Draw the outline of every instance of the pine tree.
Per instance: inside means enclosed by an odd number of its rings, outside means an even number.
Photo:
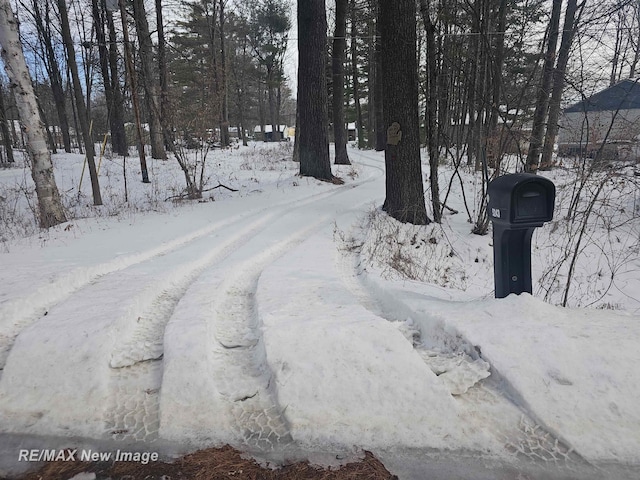
[[[381,36],[381,51],[384,124],[387,130],[385,154],[386,180],[386,197],[383,208],[388,214],[402,222],[422,225],[431,223],[426,212],[420,155],[419,121],[418,114],[418,91],[416,41],[416,5],[414,0],[396,0],[392,2],[381,1],[378,20]]]
[[[299,53],[298,90],[299,127],[296,133],[299,137],[300,174],[326,180],[332,180],[328,146],[328,106],[326,78],[327,24],[324,0],[298,0],[298,47]]]

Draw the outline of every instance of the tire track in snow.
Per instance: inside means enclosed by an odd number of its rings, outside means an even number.
[[[280,242],[258,255],[232,268],[241,272],[227,278],[219,288],[210,327],[214,347],[211,352],[214,375],[221,394],[232,404],[232,412],[238,426],[237,434],[247,445],[257,448],[270,448],[292,442],[286,423],[272,391],[271,374],[266,363],[266,355],[260,332],[260,323],[254,298],[259,276],[265,267],[293,246],[301,242],[329,220],[325,219],[302,230],[286,240]],[[162,348],[164,329],[175,307],[190,285],[208,268],[246,243],[260,227],[252,226],[243,238],[234,237],[212,253],[207,264],[201,265],[172,290],[164,290],[146,312],[146,317],[156,319],[136,329],[125,346],[116,348],[111,360],[110,393],[105,412],[105,435],[117,440],[153,442],[158,439],[159,423],[159,397],[162,379]],[[271,215],[264,223],[272,220]]]
[[[163,340],[165,328],[176,306],[192,284],[205,270],[240,248],[254,237],[278,216],[292,211],[284,207],[255,222],[206,254],[187,264],[183,264],[166,279],[149,286],[137,302],[139,312],[119,321],[112,335],[120,341],[113,350],[110,360],[111,371],[110,388],[111,392],[105,416],[106,433],[116,439],[153,441],[157,438],[159,425],[158,393],[161,387],[162,373]],[[262,397],[254,398],[253,394],[241,395],[242,401],[253,406],[249,410],[235,406],[234,411],[240,411],[237,416],[240,424],[252,424],[250,438],[246,438],[247,443],[262,447],[269,443],[280,443],[283,439],[279,412],[269,405],[268,387],[262,385]],[[268,259],[282,255],[288,248],[302,241],[321,224],[329,220],[323,220],[294,238],[283,242],[281,246],[273,247],[258,257]],[[325,200],[349,190],[340,188],[297,202],[293,210],[298,210],[319,199]],[[235,299],[240,303],[227,305],[228,312],[235,312],[236,307],[240,309],[240,315],[251,315],[251,310],[243,300],[246,296],[241,295]],[[261,348],[264,353],[264,346],[252,345],[227,345],[223,339],[220,343],[227,350]],[[233,365],[243,364],[246,354],[229,356],[240,358]],[[372,175],[358,184],[373,182],[377,178]],[[256,326],[249,321],[249,326],[255,330]],[[382,171],[378,166],[370,166],[378,171]],[[232,335],[232,342],[238,339]],[[352,184],[344,187],[354,188]]]
[[[464,405],[461,415],[467,417],[470,424],[481,425],[482,430],[488,430],[510,454],[535,462],[567,466],[587,463],[584,459],[567,444],[554,435],[525,407],[526,403],[499,373],[490,367],[473,346],[461,336],[447,333],[440,321],[434,321],[430,337],[426,338],[421,330],[412,320],[419,315],[392,294],[367,281],[360,268],[359,250],[358,246],[337,251],[336,262],[345,286],[360,302],[370,312],[396,324],[411,345],[434,373],[442,379],[458,402]]]
[[[4,302],[0,307],[0,376],[15,339],[24,328],[46,315],[48,310],[99,278],[121,271],[138,264],[149,261],[177,250],[197,240],[236,224],[241,223],[253,217],[257,217],[275,209],[284,210],[291,205],[292,200],[286,200],[270,206],[252,210],[239,216],[217,222],[212,225],[189,233],[150,249],[96,265],[75,269],[62,275],[52,282],[37,288],[30,294]],[[330,197],[352,188],[374,181],[380,175],[371,175],[359,181],[337,187],[327,192],[315,193],[296,200],[296,207],[303,206],[321,199]],[[384,172],[379,166],[362,162],[362,164],[380,172]]]
[[[214,341],[211,353],[211,361],[218,391],[232,406],[232,413],[235,418],[236,434],[244,445],[264,451],[292,444],[293,440],[283,409],[279,404],[273,373],[268,365],[262,332],[262,325],[255,296],[260,275],[265,268],[292,248],[301,243],[321,227],[329,222],[329,218],[324,218],[311,226],[299,231],[269,248],[261,254],[247,260],[233,269],[236,273],[227,278],[220,287],[209,326],[210,335]]]
[[[159,422],[159,396],[163,370],[162,363],[164,335],[165,328],[178,303],[192,284],[205,270],[228,256],[250,240],[275,218],[275,214],[271,214],[250,225],[194,261],[182,265],[162,280],[149,286],[137,301],[139,313],[120,319],[113,328],[113,338],[118,340],[112,351],[110,361],[109,398],[106,406],[105,423],[106,433],[116,440],[130,440],[152,442],[158,438]]]
[[[150,284],[136,302],[137,309],[125,318],[121,318],[114,326],[113,338],[118,340],[113,349],[109,363],[114,369],[131,366],[139,362],[150,360],[157,360],[162,357],[164,329],[178,303],[192,283],[210,266],[224,259],[254,237],[276,218],[277,213],[272,213],[256,221],[197,258],[169,272],[161,280]]]

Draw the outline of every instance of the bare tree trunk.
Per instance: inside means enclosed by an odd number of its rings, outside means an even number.
[[[300,120],[297,135],[299,135],[300,175],[309,176],[324,180],[333,180],[329,157],[328,134],[328,110],[326,76],[327,53],[327,26],[325,4],[325,0],[298,0],[298,44],[299,58],[298,81],[298,96]]]
[[[464,129],[465,125],[465,114],[468,114],[468,125],[466,135],[468,165],[474,164],[478,166],[479,162],[476,156],[477,152],[476,148],[476,124],[479,120],[476,116],[477,98],[479,94],[477,89],[478,79],[478,73],[480,69],[480,52],[481,42],[477,40],[480,38],[480,23],[479,12],[475,12],[472,21],[472,33],[470,49],[471,52],[466,61],[468,71],[467,84],[465,112],[462,117]],[[477,0],[474,4],[477,9],[478,2]]]
[[[258,80],[257,85],[258,93],[259,119],[261,132],[263,141],[267,141],[266,132],[266,124],[264,98],[264,89],[261,80]]]
[[[385,163],[386,175],[386,196],[383,208],[389,215],[402,222],[422,225],[431,223],[426,212],[420,155],[420,138],[418,108],[418,92],[416,42],[416,0],[397,0],[395,1],[381,1],[378,19],[381,37],[381,51],[384,123],[387,128],[386,133]]]
[[[300,161],[300,156],[299,127],[300,123],[299,104],[299,100],[296,103],[296,110],[295,131],[294,146],[293,150],[292,161],[299,163]]]
[[[96,167],[94,159],[94,148],[89,126],[89,120],[80,83],[79,75],[75,57],[75,52],[71,35],[66,5],[64,0],[57,0],[61,21],[62,34],[67,54],[67,61],[70,68],[79,121],[85,146],[85,152],[90,175],[94,205],[102,205],[102,201]]]
[[[210,121],[213,125],[216,121],[220,126],[221,110],[221,72],[218,66],[218,56],[217,45],[220,37],[218,31],[219,27],[218,12],[219,2],[215,0],[207,6],[205,16],[207,27],[208,50],[210,57],[210,89],[211,95],[209,113],[212,115]]]
[[[113,103],[111,112],[112,120],[112,147],[114,151],[120,155],[128,156],[128,144],[124,124],[124,101],[119,78],[118,67],[118,53],[116,32],[112,12],[106,11],[106,21],[109,33],[109,68]]]
[[[368,34],[372,39],[369,43],[367,54],[368,66],[367,74],[368,80],[367,130],[367,148],[374,149],[376,145],[376,117],[375,113],[376,71],[376,43],[375,39],[376,31],[376,19],[377,15],[375,9],[377,0],[370,0],[372,14],[368,24]],[[351,32],[352,54],[352,68],[354,72],[354,85],[357,79],[357,68],[358,64],[356,56],[357,52],[356,47],[356,31],[355,27],[356,17],[356,1],[352,0],[352,25]],[[363,148],[363,144],[358,147]]]
[[[225,5],[225,0],[220,0],[219,3],[220,12],[219,17],[220,32],[219,30],[220,42],[220,84],[219,92],[220,102],[220,118],[221,146],[225,147],[229,145],[229,129],[228,106],[227,78],[226,63],[226,50],[225,46],[226,42],[225,33],[225,13],[224,9]]]
[[[18,26],[8,0],[0,0],[0,36],[1,54],[10,83],[10,87],[15,90],[16,104],[22,121],[27,138],[27,149],[31,163],[32,178],[35,184],[39,210],[39,225],[43,228],[47,228],[66,222],[66,218],[54,177],[50,154],[46,146],[45,134],[38,110],[36,98],[27,66],[19,39]]]
[[[166,52],[166,40],[164,30],[164,26],[162,0],[155,0],[156,17],[158,40],[158,61],[159,77],[160,99],[160,111],[161,123],[165,132],[164,138],[165,148],[170,151],[173,146],[172,138],[169,137],[171,130],[172,123],[170,115],[169,101],[168,82],[167,57]]]
[[[624,13],[620,9],[617,13],[616,35],[613,58],[611,62],[611,70],[609,82],[609,86],[613,86],[619,80],[619,72],[622,72],[623,65],[618,65],[623,62],[620,59],[622,51],[623,35],[622,29],[624,28]]]
[[[96,33],[96,39],[98,44],[100,68],[103,81],[111,134],[111,139],[113,151],[121,155],[126,154],[126,151],[118,151],[119,143],[115,141],[119,133],[118,131],[117,120],[114,114],[114,106],[115,104],[113,90],[113,83],[111,79],[109,67],[109,55],[104,27],[104,12],[101,8],[97,0],[92,0],[92,12],[94,24],[94,30]]]
[[[548,31],[547,50],[545,57],[544,66],[541,83],[539,88],[533,122],[531,137],[525,167],[526,171],[535,173],[538,169],[539,165],[539,159],[543,144],[543,134],[548,111],[549,97],[551,90],[558,36],[560,13],[562,4],[562,0],[553,0],[552,13]]]
[[[437,113],[437,101],[438,95],[437,91],[438,73],[437,68],[436,31],[435,26],[432,22],[429,13],[429,9],[427,0],[420,0],[420,10],[427,36],[427,64],[428,86],[427,111],[427,141],[429,154],[430,170],[430,185],[433,214],[435,222],[440,223],[442,216],[441,206],[439,196],[438,172],[439,156]]]
[[[348,0],[336,0],[336,14],[333,44],[332,49],[332,67],[333,89],[332,104],[335,157],[334,163],[341,165],[350,165],[346,147],[347,141],[347,135],[345,124],[344,101],[344,64],[346,60],[346,18],[347,14]]]
[[[353,96],[356,112],[356,125],[358,148],[361,149],[365,148],[364,130],[363,125],[362,109],[360,95],[357,52],[357,43],[356,39],[357,35],[356,22],[356,15],[355,0],[351,0],[350,5],[351,27],[350,29],[351,33],[350,48],[351,74],[353,86]],[[345,28],[345,35],[346,33],[346,26]]]
[[[72,114],[75,132],[74,131],[74,136],[78,150],[80,154],[84,154],[83,143],[81,139],[81,130],[80,125],[78,120],[77,107],[75,102],[75,98],[73,93],[73,89],[71,85],[71,76],[69,67],[67,64],[67,93],[71,96],[71,100]]]
[[[247,146],[248,144],[245,132],[246,127],[245,114],[245,102],[246,82],[246,76],[244,68],[247,55],[247,41],[246,38],[242,40],[242,53],[241,64],[238,65],[237,53],[234,57],[232,54],[230,65],[232,77],[235,87],[235,101],[238,112],[240,133],[243,145],[243,146]]]
[[[43,20],[38,1],[33,0],[33,8],[32,12],[38,33],[44,47],[46,60],[45,64],[49,78],[63,141],[65,152],[71,153],[71,142],[69,132],[69,122],[66,107],[66,98],[64,92],[62,78],[59,65],[53,45],[51,34],[50,24],[51,20],[49,14],[50,5],[45,3],[46,12],[44,22]]]
[[[376,11],[375,60],[375,70],[374,97],[376,142],[375,147],[375,151],[384,151],[386,146],[386,133],[385,129],[383,91],[382,64],[382,46],[381,37],[380,16],[379,12],[381,7],[382,0],[372,0],[376,5]]]
[[[277,116],[276,99],[274,93],[275,86],[274,73],[272,68],[267,67],[267,88],[268,98],[269,116],[269,120],[272,126],[272,137],[273,141],[280,141],[280,133],[278,124],[277,120]]]
[[[487,75],[488,50],[487,41],[488,23],[489,15],[487,11],[489,2],[484,0],[479,0],[476,2],[478,13],[478,31],[480,40],[476,40],[478,44],[478,54],[476,58],[476,68],[475,83],[473,87],[475,91],[475,110],[473,130],[473,146],[476,171],[482,171],[486,164],[486,149],[487,127],[488,114],[486,106],[488,97],[487,92],[488,88]]]
[[[245,130],[246,126],[244,112],[244,98],[243,89],[240,85],[240,83],[236,83],[235,89],[236,91],[236,105],[238,110],[239,124],[239,134],[242,141],[243,146],[247,146],[248,144],[246,137]],[[236,69],[232,62],[232,69],[236,71]],[[236,75],[234,72],[234,78]]]
[[[142,133],[140,109],[139,103],[135,70],[132,57],[131,47],[126,19],[126,12],[124,4],[124,0],[119,0],[124,40],[126,63],[126,67],[129,78],[132,100],[134,111],[136,127],[136,131],[138,142],[138,150],[141,168],[142,183],[150,183],[146,161],[144,146],[144,138]]]
[[[49,125],[48,119],[42,106],[38,98],[36,96],[38,108],[45,130],[47,139],[49,146],[49,148],[53,154],[57,153],[56,143],[54,138],[51,132],[50,123]]]
[[[492,87],[490,120],[489,121],[489,135],[490,137],[496,133],[500,112],[500,108],[502,92],[502,79],[504,62],[505,48],[505,37],[507,10],[508,4],[507,0],[500,0],[498,10],[497,34],[495,40],[495,52],[493,60],[492,79],[491,83]]]
[[[144,0],[133,0],[133,6],[137,35],[139,43],[139,54],[142,67],[142,75],[146,100],[148,107],[149,117],[150,140],[153,159],[166,159],[167,157],[164,145],[163,127],[161,122],[158,86],[154,76],[152,43],[144,5]]]
[[[576,16],[577,8],[577,0],[568,0],[565,16],[562,38],[559,50],[557,64],[553,74],[553,86],[549,109],[547,128],[540,166],[541,170],[547,170],[551,168],[552,164],[553,149],[559,129],[558,121],[559,119],[561,99],[564,88],[565,78],[565,74],[572,42],[577,26]],[[586,2],[583,1],[580,7],[582,9]]]
[[[631,61],[629,78],[635,78],[637,66],[640,59],[640,38],[637,38],[633,47],[634,54],[633,56],[633,60]],[[634,13],[636,23],[640,25],[640,3],[636,1],[633,5],[633,15]]]
[[[6,153],[7,159],[7,163],[14,163],[14,159],[12,142],[12,138],[7,124],[8,118],[6,112],[4,96],[3,85],[0,79],[0,132],[2,135]]]

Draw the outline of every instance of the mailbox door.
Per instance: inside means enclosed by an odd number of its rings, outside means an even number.
[[[526,223],[539,221],[541,225],[543,222],[548,221],[548,200],[547,196],[548,192],[544,186],[538,183],[528,182],[517,187],[514,193],[512,215],[512,219],[513,223]]]

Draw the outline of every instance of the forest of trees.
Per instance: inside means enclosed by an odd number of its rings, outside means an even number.
[[[504,155],[517,155],[525,171],[552,168],[560,109],[569,100],[580,100],[598,88],[635,76],[640,56],[640,0],[407,0],[298,0],[296,5],[285,0],[0,0],[0,20],[4,67],[0,79],[0,165],[11,165],[13,148],[29,142],[13,120],[28,122],[17,98],[19,80],[11,66],[16,48],[21,47],[29,71],[43,137],[50,152],[78,150],[87,156],[95,205],[102,203],[94,159],[96,146],[107,145],[113,154],[139,156],[143,182],[150,182],[144,144],[154,159],[176,158],[185,173],[189,198],[197,198],[203,191],[188,163],[188,150],[206,144],[225,149],[234,140],[246,145],[255,132],[271,132],[271,140],[280,140],[280,125],[297,126],[294,154],[302,173],[333,182],[329,161],[329,141],[335,140],[335,163],[348,164],[346,124],[355,122],[357,148],[386,150],[387,198],[383,209],[399,220],[422,224],[440,220],[447,203],[438,188],[438,166],[445,161],[474,168],[486,183],[500,173]],[[426,215],[419,148],[427,148],[429,159],[429,202],[432,219]],[[34,175],[38,193],[47,192],[48,203],[57,199],[52,176],[46,189],[37,185],[44,180]],[[287,64],[294,63],[291,42],[298,44],[297,78],[287,77]],[[486,212],[478,212],[473,232],[485,234],[488,227]],[[65,220],[61,212],[43,213],[43,227]],[[19,44],[8,38],[10,24],[19,25]]]

